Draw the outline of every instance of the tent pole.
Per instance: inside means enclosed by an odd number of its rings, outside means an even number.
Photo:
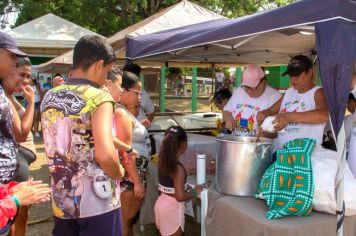
[[[214,95],[215,91],[215,81],[216,77],[215,68],[215,64],[212,64],[212,82],[211,91],[211,95]]]
[[[337,214],[337,236],[343,236],[343,223],[345,214],[344,195],[344,180],[346,161],[346,140],[344,124],[343,122],[337,138],[337,150],[338,164],[336,176],[336,192]]]
[[[165,112],[165,93],[166,75],[166,71],[167,67],[165,65],[161,67],[161,71],[160,88],[159,100],[160,108],[160,112]]]
[[[192,72],[192,108],[191,106],[192,112],[196,112],[197,110],[197,67],[193,67]]]
[[[234,84],[234,88],[237,88],[241,83],[241,67],[236,67],[235,72]]]

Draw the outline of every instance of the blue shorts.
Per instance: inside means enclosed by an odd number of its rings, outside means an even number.
[[[74,219],[61,219],[54,216],[54,228],[52,232],[54,236],[90,236],[96,236],[100,235],[111,236],[122,236],[122,217],[121,208],[105,213],[101,215],[84,218]]]

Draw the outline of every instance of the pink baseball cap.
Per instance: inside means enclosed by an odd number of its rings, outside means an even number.
[[[243,72],[242,81],[241,85],[243,86],[247,86],[253,88],[257,87],[257,86],[262,78],[264,78],[265,74],[261,67],[260,67],[252,65],[247,67],[246,67]]]

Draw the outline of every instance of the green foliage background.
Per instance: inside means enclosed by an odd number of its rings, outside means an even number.
[[[0,21],[6,21],[6,14],[13,11],[19,11],[19,15],[14,26],[21,25],[48,13],[52,13],[67,20],[105,36],[109,36],[160,11],[165,8],[179,2],[179,0],[2,0],[0,3]],[[191,0],[196,3],[219,14],[229,17],[237,17],[254,13],[258,11],[262,11],[266,10],[293,2],[293,0],[200,0]]]
[[[16,23],[13,27],[21,25],[46,14],[51,13],[63,18],[97,33],[107,37],[160,11],[170,6],[179,2],[181,0],[0,0],[0,26],[6,22],[6,15],[10,12],[18,11],[19,13]],[[217,13],[225,16],[231,18],[247,15],[257,12],[268,10],[293,2],[295,0],[191,0],[191,1]],[[176,74],[191,75],[192,73],[190,68],[169,68],[168,73],[172,75]],[[208,68],[204,69],[200,68],[198,72],[199,76],[209,77],[213,77],[213,69]],[[223,71],[228,76],[227,68]]]

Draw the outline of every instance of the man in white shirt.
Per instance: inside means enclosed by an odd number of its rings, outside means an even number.
[[[249,66],[244,69],[241,86],[234,91],[232,96],[224,108],[223,115],[226,128],[234,132],[235,135],[249,135],[256,136],[258,132],[258,126],[256,117],[258,112],[268,108],[274,104],[281,96],[278,90],[272,88],[267,85],[265,74],[261,67],[253,66]],[[261,133],[261,136],[269,136],[268,133]]]
[[[142,90],[141,94],[141,98],[139,110],[139,114],[137,115],[137,119],[140,121],[146,119],[147,119],[151,122],[153,121],[155,109],[154,110],[154,106],[147,91],[143,90]]]

